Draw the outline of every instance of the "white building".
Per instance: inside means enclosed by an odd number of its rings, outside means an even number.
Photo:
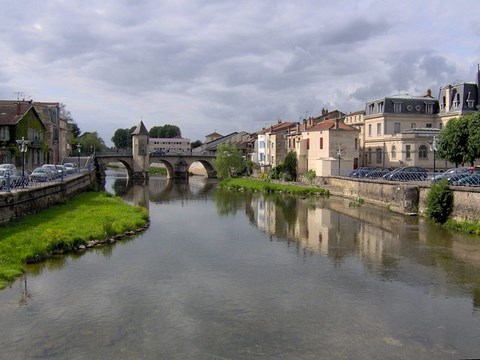
[[[159,151],[168,154],[182,154],[186,155],[191,153],[191,148],[190,139],[177,137],[178,138],[149,138],[149,152]]]

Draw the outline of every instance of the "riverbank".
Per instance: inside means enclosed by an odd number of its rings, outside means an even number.
[[[249,178],[229,178],[221,181],[218,185],[219,188],[243,191],[245,190],[249,190],[265,192],[277,192],[294,194],[299,195],[313,195],[313,194],[325,196],[330,196],[330,191],[319,187],[309,186],[303,186],[295,184],[282,184],[266,180],[262,180]]]
[[[146,209],[140,207],[127,204],[121,199],[105,193],[95,192],[89,192],[78,195],[64,204],[54,206],[41,212],[15,220],[0,228],[0,290],[24,272],[24,264],[41,261],[54,254],[81,251],[98,243],[115,241],[115,236],[121,234],[133,235],[138,229],[144,229],[148,224],[148,213]]]

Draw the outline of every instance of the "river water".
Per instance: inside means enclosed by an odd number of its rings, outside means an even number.
[[[107,190],[117,193],[129,202],[143,204],[149,208],[151,224],[149,229],[135,238],[75,255],[60,257],[28,268],[28,274],[0,292],[0,359],[316,359],[323,358],[386,359],[480,358],[480,239],[451,233],[416,218],[401,216],[368,206],[353,207],[341,198],[313,199],[226,192],[215,189],[215,183],[195,176],[187,183],[170,182],[163,178],[151,178],[148,189],[141,186],[127,187],[125,176],[107,176]]]

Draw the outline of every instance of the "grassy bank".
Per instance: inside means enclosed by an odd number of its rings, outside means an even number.
[[[148,213],[146,209],[126,204],[122,199],[103,193],[92,192],[81,194],[64,204],[52,207],[39,213],[15,220],[0,228],[0,289],[22,274],[26,263],[40,261],[59,250],[68,252],[75,249],[80,245],[84,245],[90,240],[100,240],[111,236],[140,228],[146,225],[148,220]]]
[[[271,192],[278,192],[302,195],[311,195],[315,194],[319,195],[328,196],[329,195],[329,191],[325,189],[313,187],[309,187],[297,185],[275,183],[265,180],[246,178],[231,178],[221,181],[217,186],[224,189],[241,190],[250,190],[270,193]]]
[[[469,234],[478,235],[480,235],[480,221],[476,220],[472,221],[458,221],[451,219],[450,219],[446,221],[445,226],[450,229],[461,232]]]

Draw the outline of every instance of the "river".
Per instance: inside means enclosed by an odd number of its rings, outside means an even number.
[[[148,189],[141,186],[127,187],[123,173],[110,173],[105,187],[132,203],[140,203],[149,208],[151,223],[149,229],[135,238],[74,255],[60,257],[29,267],[26,275],[0,292],[0,357],[7,359],[316,359],[323,358],[386,359],[480,358],[480,238],[451,233],[414,217],[401,216],[367,205],[349,207],[349,201],[339,198],[319,199],[228,192],[215,189],[215,182],[194,176],[188,183],[170,182],[163,178],[151,178]]]

